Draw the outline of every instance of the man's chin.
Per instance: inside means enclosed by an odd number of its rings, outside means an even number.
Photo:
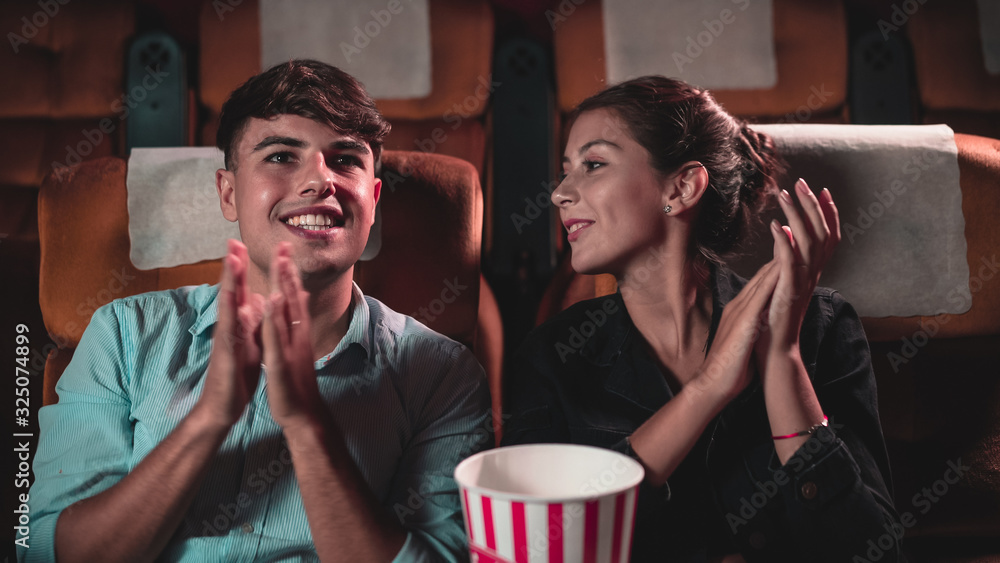
[[[354,263],[346,264],[307,262],[297,264],[304,287],[311,292],[317,287],[321,288],[345,277],[349,278],[353,278],[353,269]]]

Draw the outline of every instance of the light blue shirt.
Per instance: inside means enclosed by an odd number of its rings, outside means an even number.
[[[319,388],[357,466],[377,499],[409,532],[396,562],[453,561],[467,559],[466,541],[453,469],[460,460],[492,444],[489,390],[483,371],[467,348],[362,294],[355,284],[350,328],[335,350],[315,363]],[[218,286],[205,285],[139,295],[115,301],[95,312],[70,363],[56,386],[60,402],[39,410],[40,440],[33,467],[36,478],[30,490],[30,549],[18,551],[19,561],[54,561],[55,524],[63,508],[114,486],[169,434],[188,413],[200,395],[208,365],[217,310]],[[282,431],[270,414],[263,371],[256,393],[216,455],[194,501],[159,560],[194,562],[247,561],[318,561],[295,473]]]

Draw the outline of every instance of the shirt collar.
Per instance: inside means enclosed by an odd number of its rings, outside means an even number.
[[[218,297],[221,284],[216,284],[212,289],[211,295],[199,309],[195,321],[189,329],[190,333],[195,336],[199,336],[209,329],[214,327],[218,319]]]
[[[364,351],[366,355],[370,357],[371,346],[374,328],[370,323],[370,309],[359,286],[352,280],[351,318],[348,331],[331,353],[318,360],[317,368],[329,362],[335,355],[353,344],[358,344]],[[218,320],[218,297],[220,287],[217,283],[209,299],[203,304],[197,312],[197,318],[188,331],[193,335],[199,336],[209,329],[214,327]]]
[[[370,309],[364,296],[357,283],[352,281],[351,317],[347,332],[337,345],[333,351],[316,361],[316,368],[320,369],[328,364],[334,357],[355,344],[362,349],[367,357],[371,357],[371,346],[374,328],[370,322],[371,314]]]

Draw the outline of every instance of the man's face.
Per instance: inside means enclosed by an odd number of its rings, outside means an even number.
[[[382,181],[374,179],[374,160],[369,145],[365,142],[337,131],[328,125],[297,115],[283,114],[271,119],[250,118],[236,146],[236,171],[217,171],[217,184],[224,216],[231,221],[238,221],[242,240],[247,247],[251,264],[251,279],[263,273],[259,280],[265,280],[274,248],[281,240],[292,243],[292,256],[307,285],[350,272],[364,250],[374,217]]]

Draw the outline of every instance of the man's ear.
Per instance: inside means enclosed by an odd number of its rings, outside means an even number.
[[[665,194],[665,205],[669,205],[672,209],[671,215],[693,207],[698,203],[708,187],[708,176],[707,171],[701,163],[694,161],[690,161],[679,167],[678,172],[666,178]]]
[[[236,222],[238,217],[235,200],[235,176],[234,172],[224,169],[219,169],[216,173],[216,186],[220,201],[220,206],[224,217],[231,222]]]

